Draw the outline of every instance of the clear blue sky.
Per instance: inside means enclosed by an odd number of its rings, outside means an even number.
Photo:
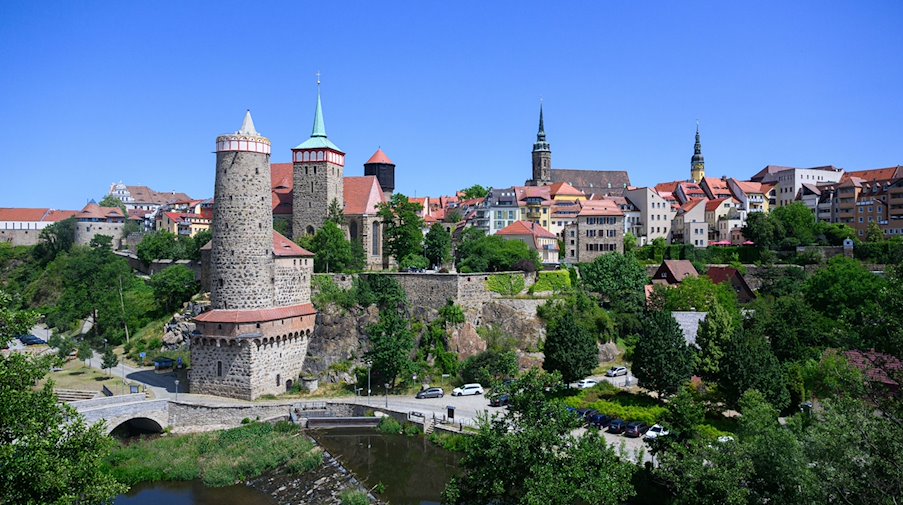
[[[197,198],[213,194],[215,136],[238,129],[245,109],[251,108],[258,130],[273,141],[273,162],[290,161],[290,148],[310,136],[316,92],[314,72],[321,71],[325,117],[330,139],[347,152],[346,176],[363,174],[362,164],[380,145],[397,164],[397,188],[408,195],[445,194],[474,183],[499,187],[522,183],[530,174],[530,149],[535,136],[539,98],[544,97],[548,135],[556,168],[626,169],[636,186],[688,177],[696,117],[701,121],[708,175],[747,177],[769,163],[803,167],[830,163],[850,170],[903,165],[903,1],[703,2],[523,2],[152,2],[5,2],[0,8],[0,109],[5,127],[0,139],[0,206],[79,208],[90,198],[101,198],[113,181],[184,191]]]

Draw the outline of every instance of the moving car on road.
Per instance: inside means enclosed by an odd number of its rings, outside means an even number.
[[[627,368],[622,366],[613,367],[608,371],[606,372],[606,376],[611,377],[623,376],[628,374]]]
[[[440,388],[435,387],[431,388],[425,389],[417,393],[415,397],[418,399],[433,398],[442,398],[444,395],[444,391]]]
[[[454,388],[452,392],[452,396],[482,395],[484,391],[481,385],[477,383],[469,383],[457,388]]]

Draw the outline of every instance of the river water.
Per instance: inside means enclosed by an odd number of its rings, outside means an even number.
[[[218,488],[207,487],[201,481],[189,481],[185,482],[161,482],[149,483],[133,487],[128,494],[119,496],[114,500],[114,505],[276,505],[275,501],[268,495],[246,486],[241,485]]]
[[[458,456],[429,442],[422,436],[387,435],[372,429],[360,428],[349,428],[309,432],[319,444],[337,459],[369,489],[382,483],[385,492],[377,496],[392,505],[438,505],[445,486],[457,468]],[[268,495],[246,486],[232,486],[224,488],[211,488],[198,481],[185,482],[159,482],[136,486],[127,494],[116,498],[113,505],[275,505],[275,501]]]
[[[422,436],[387,435],[371,429],[349,428],[311,432],[316,441],[360,479],[366,488],[372,488],[381,482],[385,490],[377,496],[393,505],[439,505],[441,494],[449,480],[458,469],[458,456],[428,441]]]

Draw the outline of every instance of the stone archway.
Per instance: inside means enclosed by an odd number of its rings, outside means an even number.
[[[286,392],[291,392],[294,382],[292,379],[289,379],[285,381]]]
[[[162,433],[164,428],[160,421],[149,417],[142,417],[135,417],[117,421],[115,425],[109,423],[108,435],[120,438],[125,438],[138,435],[157,433]]]

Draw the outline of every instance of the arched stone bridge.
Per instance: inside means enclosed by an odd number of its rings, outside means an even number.
[[[143,393],[69,402],[84,417],[87,424],[91,425],[101,421],[105,422],[105,433],[109,434],[122,425],[127,424],[146,432],[161,432],[167,428],[176,433],[182,433],[234,428],[249,420],[265,421],[280,418],[289,419],[293,411],[302,413],[302,417],[331,417],[338,418],[355,416],[354,406],[346,403],[281,401],[261,403],[223,402],[209,399],[187,398],[176,401],[169,399],[147,399]]]

